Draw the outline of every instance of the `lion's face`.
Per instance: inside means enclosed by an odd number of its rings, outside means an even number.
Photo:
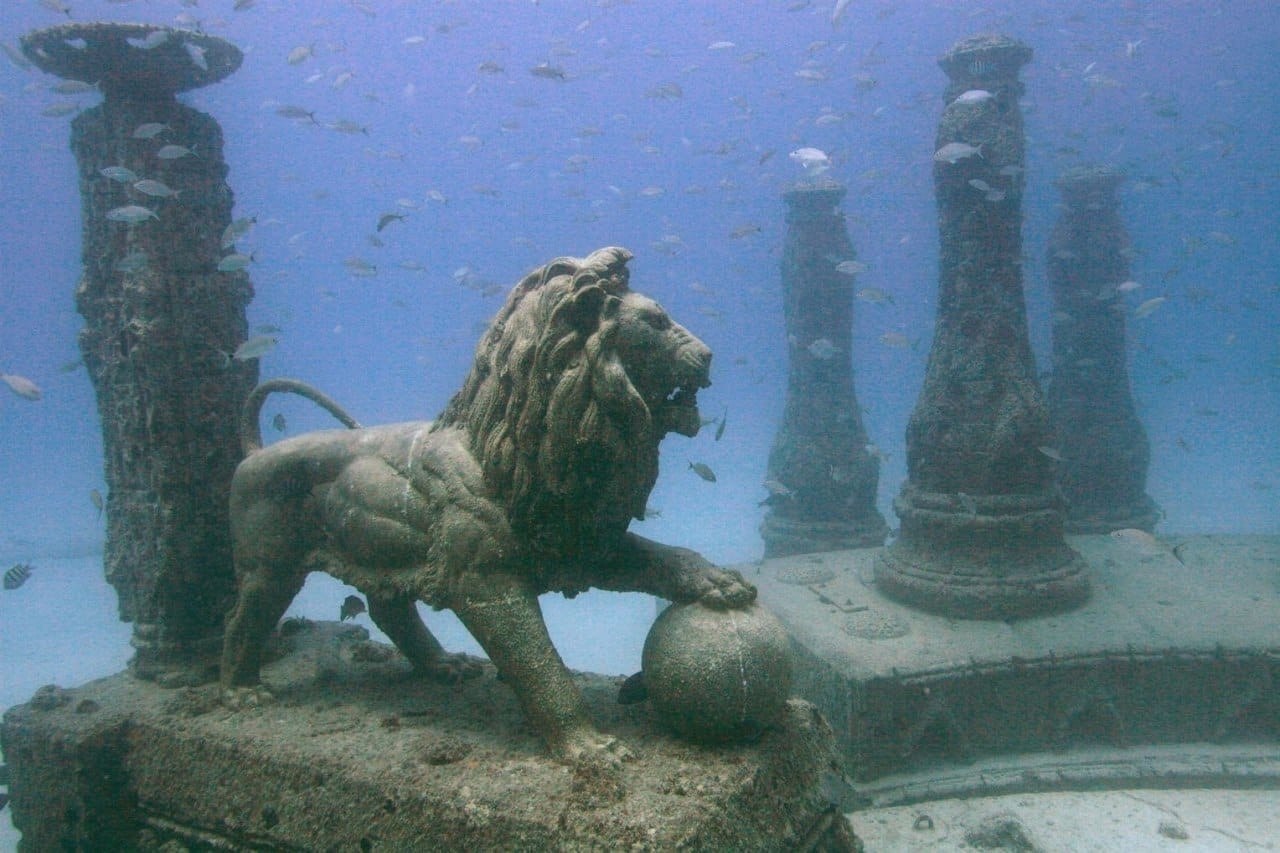
[[[701,421],[696,400],[697,390],[710,386],[711,351],[703,342],[671,318],[655,300],[635,292],[628,292],[618,297],[615,317],[618,327],[614,343],[617,354],[634,386],[650,411],[658,438],[670,431],[691,437],[698,432]]]

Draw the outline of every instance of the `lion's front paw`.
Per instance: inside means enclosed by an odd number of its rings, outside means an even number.
[[[758,592],[754,585],[746,581],[738,571],[714,567],[710,567],[703,570],[695,580],[693,599],[706,606],[715,609],[729,609],[745,607],[755,601]]]
[[[220,696],[222,705],[231,710],[236,711],[256,707],[274,702],[274,696],[266,689],[260,685],[246,687],[233,687],[223,689]]]

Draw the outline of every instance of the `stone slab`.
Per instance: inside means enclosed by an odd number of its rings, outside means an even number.
[[[889,774],[972,762],[981,756],[1095,745],[1122,747],[1145,743],[1251,740],[1280,742],[1280,620],[1275,619],[1280,591],[1280,536],[1204,536],[1163,538],[1154,547],[1117,536],[1076,536],[1067,539],[1089,564],[1094,593],[1086,605],[1071,613],[1008,622],[961,620],[922,613],[879,594],[873,583],[876,548],[769,560],[745,571],[793,637],[799,661],[794,691],[816,703],[834,727],[851,774],[863,781]]]
[[[831,730],[808,703],[792,699],[780,725],[749,745],[699,748],[656,731],[646,705],[617,705],[618,677],[576,675],[600,728],[620,738],[635,755],[616,770],[554,763],[523,721],[513,696],[487,663],[482,676],[455,687],[416,680],[393,649],[369,642],[362,628],[309,622],[283,642],[288,651],[263,671],[276,700],[232,713],[217,702],[216,686],[168,689],[121,674],[70,689],[43,687],[29,703],[8,709],[0,734],[11,774],[10,803],[15,824],[23,833],[22,849],[154,849],[171,840],[190,850],[657,850],[792,850],[845,823],[832,805],[830,771],[838,762]]]

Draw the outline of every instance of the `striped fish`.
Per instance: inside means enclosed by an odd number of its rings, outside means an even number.
[[[14,565],[4,574],[3,581],[3,588],[6,590],[15,590],[22,586],[29,578],[33,570],[32,565],[19,563]]]

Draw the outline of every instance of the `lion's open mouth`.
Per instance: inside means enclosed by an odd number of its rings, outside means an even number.
[[[666,397],[662,409],[662,427],[665,433],[673,431],[691,438],[696,435],[701,425],[701,419],[697,404],[697,389],[710,383],[696,380],[693,382],[679,386]]]

